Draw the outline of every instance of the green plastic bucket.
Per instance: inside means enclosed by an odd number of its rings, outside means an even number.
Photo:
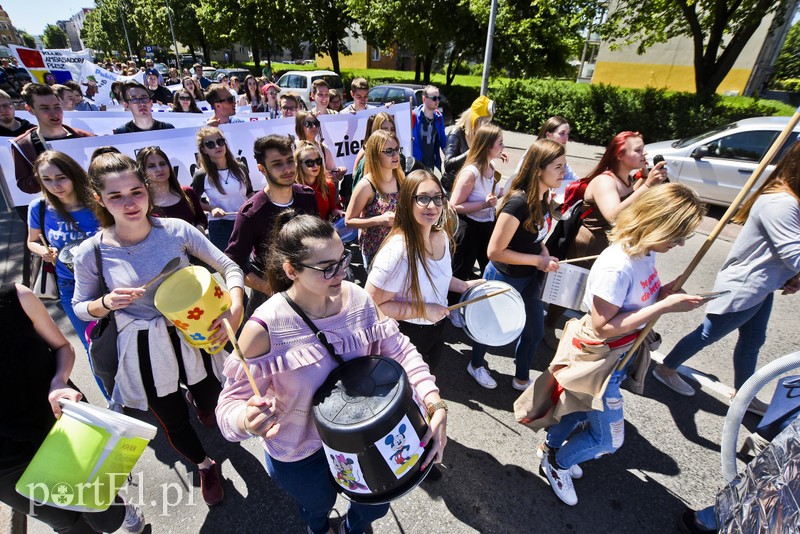
[[[62,402],[62,417],[57,421],[16,485],[17,491],[35,502],[81,512],[98,512],[108,509],[150,440],[154,438],[157,430],[154,426],[124,415],[84,403],[78,403],[66,400]]]

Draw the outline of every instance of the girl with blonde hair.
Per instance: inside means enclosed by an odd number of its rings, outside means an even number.
[[[323,157],[317,145],[308,141],[300,141],[294,153],[295,160],[297,167],[297,183],[311,187],[315,193],[319,216],[325,220],[336,219],[342,215],[342,208],[339,196],[335,185],[326,175],[323,165]]]

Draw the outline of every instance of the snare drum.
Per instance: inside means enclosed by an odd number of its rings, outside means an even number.
[[[458,309],[463,319],[465,331],[470,338],[479,343],[489,346],[503,346],[517,339],[524,329],[526,318],[524,303],[520,294],[511,286],[505,282],[493,280],[471,288],[464,293],[459,301],[463,302],[502,289],[509,289],[506,292],[463,307]]]

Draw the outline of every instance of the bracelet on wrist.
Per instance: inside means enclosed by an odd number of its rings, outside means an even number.
[[[112,308],[107,305],[106,304],[104,300],[105,296],[107,296],[107,294],[105,294],[101,296],[100,300],[102,305],[104,309],[111,311],[112,311]]]

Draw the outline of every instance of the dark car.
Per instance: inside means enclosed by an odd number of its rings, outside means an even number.
[[[242,82],[244,82],[245,77],[251,74],[248,70],[244,69],[230,69],[225,68],[221,69],[217,69],[208,77],[213,81],[218,82],[223,76],[227,76],[229,79],[233,76],[236,76]]]
[[[408,102],[411,97],[413,107],[421,105],[424,85],[412,84],[390,84],[374,86],[370,89],[368,95],[368,104],[373,105],[383,105],[389,102],[399,103]],[[439,108],[444,117],[444,121],[446,126],[452,125],[454,121],[450,104],[445,95],[440,92],[440,97]]]

